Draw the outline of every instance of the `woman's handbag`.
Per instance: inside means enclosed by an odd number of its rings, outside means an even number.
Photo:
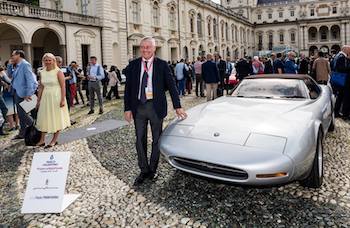
[[[36,146],[39,141],[40,141],[41,135],[41,131],[40,131],[35,127],[36,123],[36,119],[35,117],[33,124],[25,129],[25,133],[24,138],[26,147],[27,146]]]

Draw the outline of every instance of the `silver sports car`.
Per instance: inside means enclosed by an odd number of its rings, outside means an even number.
[[[327,85],[318,85],[311,77],[304,75],[263,75],[247,77],[233,90],[232,94],[198,106],[188,110],[188,118],[183,121],[176,119],[169,124],[162,134],[160,144],[160,150],[170,164],[180,170],[202,176],[245,185],[266,186],[284,184],[294,181],[300,181],[303,186],[318,188],[322,185],[323,175],[323,141],[328,131],[334,130],[334,115],[333,111],[334,101],[331,87]]]

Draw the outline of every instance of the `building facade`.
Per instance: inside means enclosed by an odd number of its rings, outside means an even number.
[[[255,39],[256,41],[255,46],[256,50],[275,50],[292,49],[307,55],[313,55],[316,51],[321,50],[328,53],[332,49],[339,50],[341,46],[350,43],[350,0],[238,0],[238,2],[230,0],[222,0],[222,4],[226,7],[246,17],[254,25]]]
[[[225,57],[233,59],[252,54],[256,51],[263,50],[271,50],[276,51],[288,48],[309,55],[320,49],[327,52],[331,49],[339,49],[342,45],[350,43],[350,0],[221,0],[221,5],[208,0],[47,0],[27,1],[8,1],[0,0],[0,66],[8,59],[12,50],[17,49],[22,49],[26,51],[28,58],[36,68],[41,65],[41,56],[46,52],[51,52],[56,55],[61,55],[67,63],[74,60],[86,67],[89,56],[93,55],[98,57],[99,61],[104,64],[125,67],[129,60],[139,55],[139,41],[146,36],[152,36],[156,38],[157,56],[167,60],[178,60],[182,58],[193,59],[199,55],[216,52]]]

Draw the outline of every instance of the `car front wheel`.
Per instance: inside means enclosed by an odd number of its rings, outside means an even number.
[[[312,167],[312,169],[309,175],[305,180],[301,181],[301,185],[305,187],[316,188],[322,187],[321,186],[323,182],[323,135],[321,131],[319,131],[317,141],[316,151]]]

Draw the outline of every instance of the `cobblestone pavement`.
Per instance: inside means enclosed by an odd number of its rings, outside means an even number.
[[[22,225],[32,227],[38,226],[53,227],[142,227],[146,226],[161,227],[231,227],[239,226],[270,227],[350,227],[350,123],[337,119],[335,132],[328,135],[325,141],[325,181],[321,189],[316,190],[301,187],[297,182],[281,187],[258,189],[229,185],[200,178],[177,171],[161,159],[159,169],[159,178],[155,181],[150,181],[138,188],[132,188],[132,183],[138,172],[134,142],[134,126],[130,125],[86,139],[55,147],[54,150],[61,151],[69,150],[73,152],[66,190],[71,193],[80,193],[81,197],[61,214],[41,215],[27,215],[23,216],[19,213],[33,153],[39,149],[26,148],[20,143],[8,145],[0,155],[0,224],[16,227]],[[113,110],[97,119],[122,118],[121,101],[111,103],[107,110]],[[186,109],[205,100],[186,96],[183,101]],[[91,117],[81,116],[82,125],[91,123],[98,115]],[[172,112],[165,122],[172,118]]]

